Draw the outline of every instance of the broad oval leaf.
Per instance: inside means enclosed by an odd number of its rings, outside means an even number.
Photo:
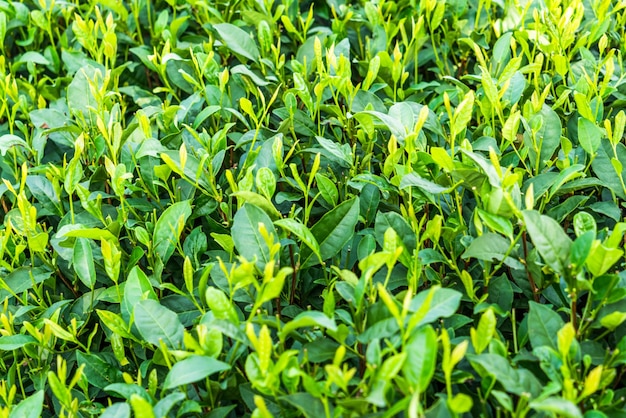
[[[435,369],[437,357],[437,334],[431,326],[426,326],[417,330],[410,338],[404,349],[407,357],[402,368],[403,373],[408,382],[420,392],[424,392],[428,386],[433,376]]]
[[[539,347],[546,346],[550,347],[558,351],[557,336],[558,332],[565,324],[561,317],[552,309],[544,305],[530,301],[529,304],[528,323],[533,325],[528,327],[529,338],[532,346],[535,349]]]
[[[207,303],[213,314],[216,319],[221,319],[226,320],[235,325],[239,325],[239,319],[236,311],[231,302],[223,291],[215,287],[208,287],[205,294]]]
[[[32,395],[27,398],[23,400],[16,406],[12,410],[9,416],[11,418],[37,418],[41,416],[43,410],[44,392],[43,390],[39,390]]]
[[[251,38],[249,33],[230,23],[222,23],[213,25],[222,41],[226,47],[236,54],[257,62],[259,59],[260,54],[256,44],[252,38]]]
[[[100,416],[102,418],[130,418],[131,414],[131,410],[129,404],[127,403],[118,402],[113,404],[105,409]]]
[[[533,210],[524,210],[523,215],[525,224],[531,239],[534,245],[546,263],[557,273],[563,274],[567,266],[567,261],[569,257],[572,241],[563,230],[561,226],[553,219],[538,212]]]
[[[314,254],[321,258],[320,248],[317,241],[309,229],[305,225],[294,219],[290,218],[286,218],[273,222],[277,225],[296,236],[298,238],[308,247],[312,250]]]
[[[169,349],[179,349],[183,339],[184,328],[176,314],[156,301],[147,298],[136,303],[134,307],[134,322],[140,334],[145,340],[158,347],[160,346],[162,340]]]
[[[84,366],[83,372],[89,383],[98,388],[102,389],[111,384],[123,382],[122,373],[120,369],[105,361],[95,354],[88,354],[78,351],[76,354],[77,363]]]
[[[279,240],[271,219],[263,210],[256,206],[246,202],[235,214],[231,232],[235,247],[241,256],[250,261],[256,259],[257,265],[262,269],[266,263],[270,261],[270,249],[263,235],[260,231],[260,225],[262,224],[275,244],[279,242]]]
[[[333,331],[337,331],[337,326],[334,320],[330,318],[323,313],[318,311],[306,311],[299,314],[292,320],[283,327],[279,334],[280,338],[283,339],[293,331],[299,328],[318,326]]]
[[[191,206],[189,200],[178,202],[173,204],[164,211],[157,221],[155,226],[153,238],[154,246],[154,252],[159,255],[164,264],[167,262],[175,250],[177,242],[182,232],[185,223],[191,214]]]
[[[595,154],[599,147],[601,142],[602,132],[600,128],[594,123],[587,119],[583,117],[578,117],[578,139],[580,144],[587,153],[591,155]]]
[[[412,299],[409,309],[410,312],[417,312],[423,304],[427,301],[430,292],[434,292],[430,300],[430,304],[426,313],[416,325],[416,326],[431,323],[441,318],[446,318],[451,316],[458,310],[461,300],[462,294],[456,290],[444,288],[433,288],[433,289],[420,292]]]
[[[352,199],[344,202],[326,214],[311,228],[311,232],[319,244],[321,257],[323,261],[333,257],[340,252],[343,247],[352,239],[359,215],[359,198],[356,197]],[[301,256],[303,261],[302,268],[310,267],[319,263],[319,259],[312,257],[313,253],[309,248],[302,250]]]
[[[92,249],[91,246],[91,242],[85,238],[77,238],[74,243],[72,264],[77,275],[83,284],[92,290],[96,281],[96,275]]]
[[[433,194],[437,194],[441,193],[448,192],[454,188],[447,188],[439,185],[431,181],[425,179],[421,177],[415,173],[410,173],[403,176],[400,183],[400,188],[403,189],[413,186],[416,187],[422,191]]]
[[[19,334],[14,335],[8,335],[0,337],[0,351],[12,351],[20,348],[28,344],[34,344],[38,341],[33,337],[29,335]]]
[[[582,414],[579,408],[571,401],[558,397],[549,397],[547,398],[530,402],[529,407],[535,410],[548,412],[551,415],[568,418],[582,418]]]
[[[121,304],[121,311],[122,317],[126,322],[130,322],[130,317],[136,303],[143,299],[148,299],[157,300],[157,297],[149,280],[145,273],[136,265],[130,272],[125,283],[122,303]]]
[[[165,390],[191,383],[199,381],[215,373],[231,369],[229,364],[207,356],[203,356],[193,355],[175,364],[169,372],[163,385]]]
[[[19,295],[23,292],[30,289],[37,284],[47,280],[53,273],[42,267],[19,267],[3,278],[3,285],[0,289],[0,300],[4,300],[6,297],[10,297],[14,295]]]
[[[491,261],[495,260],[500,261],[504,260],[504,263],[511,268],[522,270],[525,266],[518,261],[507,255],[507,253],[511,243],[508,239],[494,233],[484,233],[484,234],[474,239],[465,252],[461,256],[463,259],[474,258],[485,261]]]

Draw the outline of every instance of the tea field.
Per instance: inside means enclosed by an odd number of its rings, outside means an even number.
[[[626,0],[186,0],[0,0],[0,417],[206,417],[210,418],[331,417],[626,417],[626,144]]]

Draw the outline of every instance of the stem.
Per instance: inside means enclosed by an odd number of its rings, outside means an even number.
[[[524,259],[525,263],[524,262],[526,272],[531,288],[535,302],[539,302],[538,288],[537,287],[528,266],[527,262],[528,256],[526,231],[522,232],[523,237],[522,238],[524,255]]]
[[[574,291],[570,293],[571,303],[571,308],[570,316],[572,324],[575,330],[578,332],[577,319],[577,307],[576,292]]]
[[[293,305],[295,301],[295,292],[297,280],[297,267],[295,263],[293,251],[293,248],[290,244],[289,248],[289,252],[291,265],[293,270],[292,275],[292,279],[290,291],[289,301],[290,305]]]

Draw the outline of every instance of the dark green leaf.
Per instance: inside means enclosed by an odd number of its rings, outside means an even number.
[[[113,383],[123,382],[122,373],[120,369],[106,362],[96,355],[79,352],[76,353],[76,360],[79,365],[84,365],[84,374],[90,384],[102,389]]]
[[[191,214],[191,208],[190,201],[181,201],[173,204],[165,210],[156,223],[153,236],[154,250],[165,264],[174,252],[180,236],[184,227],[185,223]]]
[[[261,226],[267,231],[268,235],[276,244],[279,240],[272,221],[264,211],[256,206],[246,203],[236,212],[231,232],[234,244],[240,255],[250,261],[256,260],[261,269],[271,259],[269,246],[260,230]]]
[[[524,210],[523,215],[526,227],[533,243],[544,260],[554,271],[560,274],[564,274],[567,264],[572,243],[571,239],[567,236],[561,227],[555,220],[544,215],[540,215],[537,211],[531,210]]]
[[[424,392],[427,388],[433,376],[435,369],[437,357],[437,334],[431,326],[425,326],[420,328],[412,334],[404,349],[407,357],[402,368],[403,373],[405,377],[414,388],[419,392]]]
[[[319,244],[320,248],[320,252],[322,260],[326,260],[333,257],[340,252],[343,247],[351,240],[354,233],[354,229],[358,221],[359,211],[359,197],[344,202],[326,214],[311,228],[311,232]],[[318,259],[312,256],[312,251],[307,249],[302,250],[302,268],[310,267],[319,263]]]
[[[211,357],[193,355],[175,364],[167,375],[163,384],[165,389],[171,389],[175,387],[192,383],[202,380],[211,375],[217,373],[230,369],[230,365]]]
[[[134,306],[134,322],[141,336],[148,342],[159,347],[162,340],[165,344],[165,346],[171,349],[179,349],[182,342],[184,329],[176,314],[170,310],[162,306],[159,302],[149,299],[145,299],[137,302]]]
[[[565,324],[561,317],[552,309],[546,306],[531,301],[529,304],[530,309],[528,315],[528,319],[529,327],[528,331],[530,340],[533,348],[545,346],[558,350],[557,339],[557,333]]]
[[[249,32],[243,30],[236,26],[229,23],[222,23],[213,25],[224,44],[234,53],[249,59],[253,61],[257,62],[259,58],[259,52],[256,44],[250,36]]]

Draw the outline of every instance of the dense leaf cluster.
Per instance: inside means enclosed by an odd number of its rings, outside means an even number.
[[[0,1],[0,382],[0,417],[131,417],[358,417],[371,416],[626,417],[626,281],[624,250],[626,183],[625,109],[626,2],[606,0],[450,0],[310,1],[282,0],[176,0]]]

